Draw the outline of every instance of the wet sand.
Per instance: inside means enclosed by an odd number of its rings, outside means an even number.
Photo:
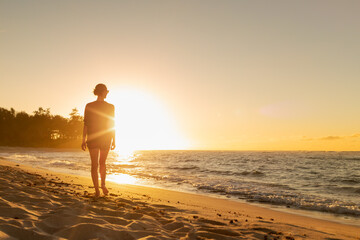
[[[58,173],[0,160],[0,239],[150,239],[328,239],[360,239],[360,227],[311,218],[273,210],[239,202],[200,195],[132,185],[108,183],[110,193],[107,197],[94,198],[91,178]]]

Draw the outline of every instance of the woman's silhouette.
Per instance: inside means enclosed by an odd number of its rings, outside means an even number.
[[[88,103],[85,108],[82,148],[85,152],[87,146],[89,150],[91,159],[91,175],[95,190],[95,196],[97,197],[100,195],[98,179],[98,167],[100,168],[101,186],[104,195],[109,194],[105,184],[106,176],[106,161],[109,150],[115,149],[115,141],[114,118],[114,105],[108,103],[104,100],[109,92],[104,84],[97,84],[93,92],[97,97],[96,101]]]

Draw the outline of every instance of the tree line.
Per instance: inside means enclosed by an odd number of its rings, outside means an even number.
[[[60,147],[79,148],[81,144],[82,131],[83,125],[83,117],[79,115],[78,109],[74,108],[68,118],[58,115],[52,115],[49,108],[45,109],[39,106],[38,110],[34,111],[32,115],[22,111],[18,112],[12,108],[9,110],[4,108],[0,108],[0,146],[40,147]]]

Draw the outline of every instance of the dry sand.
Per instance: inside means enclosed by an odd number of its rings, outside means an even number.
[[[220,199],[199,195],[133,185],[107,183],[111,195],[96,199],[92,197],[93,187],[90,178],[52,172],[47,170],[36,169],[11,162],[0,160],[0,239],[154,239],[328,239],[360,239],[360,227],[348,225],[281,212],[252,205],[224,199]]]

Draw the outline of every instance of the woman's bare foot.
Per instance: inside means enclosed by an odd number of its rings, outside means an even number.
[[[101,187],[104,195],[108,195],[109,192],[105,185],[101,186]]]
[[[96,198],[100,196],[100,191],[98,189],[96,190],[95,191],[94,197]]]

